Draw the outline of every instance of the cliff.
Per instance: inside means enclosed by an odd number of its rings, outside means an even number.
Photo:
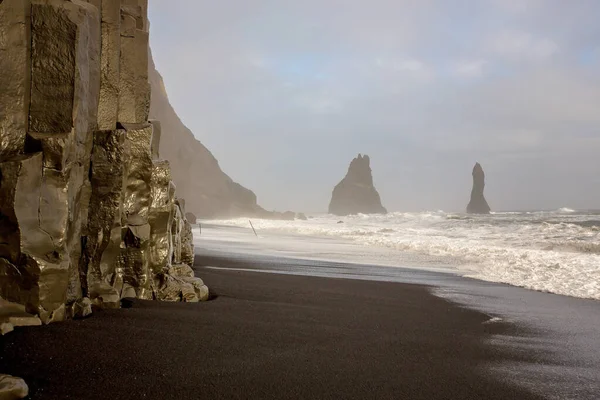
[[[480,164],[476,163],[473,169],[472,174],[473,180],[473,184],[470,201],[467,207],[467,213],[474,214],[490,214],[490,208],[484,196],[485,179],[485,175],[483,170]]]
[[[379,194],[374,186],[369,156],[359,154],[350,164],[347,174],[334,188],[329,208],[329,213],[337,215],[345,215],[361,213],[367,214],[380,213],[387,214],[387,210],[382,206]]]
[[[173,301],[198,301],[208,299],[208,288],[191,270],[194,254],[191,226],[185,217],[185,202],[176,196],[169,161],[158,158],[161,132],[160,121],[149,121],[150,87],[148,76],[148,39],[147,0],[5,0],[0,3],[0,152],[0,329],[6,333],[15,325],[47,323],[89,315],[94,307],[117,308],[124,297]],[[163,138],[171,135],[163,129]]]
[[[162,141],[160,147],[160,156],[170,160],[173,179],[177,186],[179,194],[187,199],[186,206],[188,211],[193,213],[199,218],[225,218],[239,216],[254,216],[263,211],[257,204],[256,195],[250,190],[233,181],[229,176],[222,171],[217,160],[205,146],[195,138],[193,134],[182,122],[171,105],[168,98],[162,77],[156,69],[150,53],[149,74],[152,93],[152,103],[150,109],[150,117],[161,121],[163,131],[169,132],[169,140]]]

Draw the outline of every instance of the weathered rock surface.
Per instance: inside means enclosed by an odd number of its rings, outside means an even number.
[[[387,214],[387,210],[382,206],[379,194],[375,188],[373,182],[372,172],[370,166],[370,160],[368,156],[359,154],[350,164],[347,174],[334,188],[331,201],[329,205],[329,213],[337,215],[347,215],[361,213],[367,214],[380,213]]]
[[[91,180],[92,192],[90,204],[90,209],[94,211],[89,214],[86,242],[84,246],[85,266],[82,270],[83,277],[82,281],[84,295],[90,295],[90,287],[97,287],[101,281],[108,285],[112,285],[115,279],[116,265],[120,255],[122,217],[123,207],[123,195],[125,184],[125,164],[130,155],[128,144],[125,140],[125,130],[95,131],[94,136],[93,154],[91,161]]]
[[[15,377],[8,375],[4,375],[0,374],[0,400],[11,400],[22,399],[28,396],[29,392],[28,386],[23,379]]]
[[[0,334],[4,335],[12,331],[14,327],[25,326],[38,326],[43,324],[39,317],[31,314],[27,312],[24,305],[10,302],[0,298]]]
[[[186,216],[187,221],[191,224],[195,224],[197,223],[197,219],[196,215],[190,212],[186,212],[185,216]]]
[[[141,15],[142,11],[140,4],[133,5],[127,0],[121,2],[121,12],[120,43],[121,47],[119,68],[120,74],[118,120],[124,123],[147,123],[150,104],[150,84],[148,80],[148,60],[149,34],[143,27],[146,17]]]
[[[28,128],[30,88],[31,52],[31,31],[30,18],[31,6],[28,1],[18,0],[4,0],[0,6],[0,72],[0,141],[0,160],[20,154],[24,151],[25,141]]]
[[[30,313],[39,314],[42,319],[50,320],[54,311],[58,310],[65,304],[69,279],[70,255],[67,248],[67,237],[63,232],[66,209],[61,207],[64,203],[65,197],[63,192],[55,189],[56,172],[43,168],[43,153],[35,153],[0,163],[0,216],[2,221],[0,231],[0,296],[9,301],[24,305]],[[63,183],[58,175],[59,183]]]
[[[489,214],[491,210],[484,196],[485,179],[485,175],[483,170],[480,164],[476,163],[473,169],[472,175],[473,177],[473,184],[470,201],[467,207],[467,213],[476,214]]]
[[[154,274],[159,274],[166,271],[170,267],[173,256],[173,245],[171,231],[174,216],[173,209],[175,197],[175,187],[171,179],[169,161],[154,161],[151,182],[151,205],[150,209],[149,222],[151,230],[150,243],[150,268]]]
[[[148,122],[150,122],[153,127],[153,132],[151,150],[152,159],[160,159],[160,154],[159,150],[162,131],[162,126],[159,120],[152,120]]]
[[[98,114],[98,124],[100,130],[112,130],[116,129],[118,114],[120,75],[121,33],[121,9],[119,1],[109,0],[95,0],[91,2],[101,9],[101,75]]]
[[[150,90],[148,78],[148,28],[146,0],[0,0],[0,65],[2,69],[0,103],[0,329],[3,334],[18,326],[46,323],[88,316],[94,307],[118,308],[123,297],[196,301],[208,298],[208,289],[190,273],[194,255],[191,225],[185,220],[184,199],[176,199],[169,163],[158,159],[161,127],[159,121],[148,121]],[[186,276],[179,276],[184,264],[188,268]]]

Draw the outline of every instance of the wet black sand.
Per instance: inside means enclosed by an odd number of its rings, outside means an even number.
[[[462,308],[430,294],[426,287],[407,284],[195,268],[217,297],[211,301],[198,304],[187,304],[134,301],[130,308],[98,312],[88,319],[19,330],[0,338],[0,372],[23,377],[30,386],[31,399],[367,399],[528,399],[539,398],[487,372],[487,364],[508,361],[534,361],[531,356],[486,344],[493,333],[520,334],[519,327],[503,324],[485,324],[488,315]],[[227,258],[198,260],[213,265],[228,266]]]

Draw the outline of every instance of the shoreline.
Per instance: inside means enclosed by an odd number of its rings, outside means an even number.
[[[272,242],[268,246],[286,247],[290,252],[297,252],[304,257],[333,259],[321,250],[327,246],[326,240],[333,240],[348,253],[336,252],[336,262],[341,256],[346,261],[372,265],[405,266],[439,271],[450,270],[459,275],[492,282],[502,282],[529,289],[581,298],[600,299],[599,273],[595,267],[600,261],[598,250],[598,228],[600,222],[595,214],[588,212],[563,213],[558,211],[551,213],[513,213],[498,215],[479,215],[455,214],[439,210],[414,213],[392,213],[386,216],[366,215],[349,216],[339,219],[331,215],[324,215],[304,221],[277,221],[257,219],[253,222],[262,242]],[[238,234],[249,225],[246,218],[204,221],[209,224],[240,228]],[[315,245],[316,255],[307,254],[301,246],[294,246],[293,239],[301,241],[304,236],[304,241]],[[214,234],[221,236],[216,228]]]
[[[532,362],[534,358],[488,345],[488,339],[495,334],[512,335],[516,328],[510,324],[489,324],[487,315],[457,305],[431,294],[426,286],[410,284],[216,270],[195,266],[196,270],[217,295],[207,303],[168,303],[134,300],[130,308],[100,311],[88,319],[19,330],[0,339],[2,372],[23,377],[30,386],[30,399],[78,398],[95,399],[126,399],[132,393],[148,399],[249,398],[392,398],[433,399],[440,398],[543,399],[488,372],[489,363]]]
[[[265,241],[222,226],[219,234],[233,235],[226,240],[209,229],[196,239],[195,271],[211,289],[211,302],[182,304],[134,300],[123,309],[98,311],[87,319],[18,330],[0,338],[0,372],[23,377],[30,387],[31,399],[78,398],[130,398],[129,386],[149,399],[246,398],[457,398],[556,398],[595,399],[600,388],[600,352],[594,340],[600,333],[600,312],[595,301],[549,294],[429,270],[313,260],[275,248],[264,248]],[[308,252],[312,250],[310,239],[299,244]]]

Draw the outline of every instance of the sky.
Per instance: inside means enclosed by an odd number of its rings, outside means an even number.
[[[198,139],[215,155],[225,173],[257,194],[259,203],[269,210],[326,211],[333,187],[344,177],[351,159],[359,153],[370,155],[374,181],[385,207],[392,211],[465,210],[472,184],[471,169],[477,160],[486,172],[486,197],[493,210],[507,210],[572,208],[600,210],[600,1],[594,0],[201,0],[150,0],[151,44],[158,71],[162,73],[172,106]]]

